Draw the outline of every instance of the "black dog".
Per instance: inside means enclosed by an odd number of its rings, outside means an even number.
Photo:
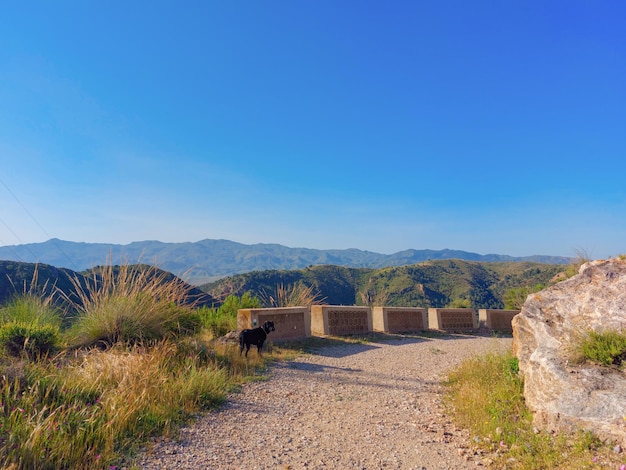
[[[244,347],[246,347],[246,351],[245,356],[247,357],[251,345],[256,345],[258,350],[258,354],[261,355],[261,350],[268,334],[272,331],[275,331],[274,322],[272,321],[266,321],[263,326],[252,329],[246,329],[242,331],[239,336],[240,350],[240,355],[243,351]]]

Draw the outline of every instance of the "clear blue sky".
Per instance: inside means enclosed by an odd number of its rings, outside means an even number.
[[[278,243],[293,247],[352,248],[391,253],[405,249],[453,249],[520,256],[536,254],[575,256],[580,250],[597,259],[626,252],[626,1],[499,1],[348,1],[344,0],[58,1],[0,3],[0,245],[40,242],[52,237],[73,241],[123,243],[147,239],[174,242],[221,238],[247,243]]]

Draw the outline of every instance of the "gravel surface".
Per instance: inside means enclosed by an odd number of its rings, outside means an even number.
[[[181,432],[177,440],[160,439],[136,461],[138,467],[144,469],[458,469],[480,467],[489,463],[489,457],[473,450],[471,437],[466,430],[458,429],[446,414],[442,403],[443,381],[448,371],[463,360],[473,355],[511,348],[511,339],[454,335],[431,338],[407,336],[387,341],[325,347],[291,361],[271,364],[267,380],[247,383],[219,409],[204,415]]]

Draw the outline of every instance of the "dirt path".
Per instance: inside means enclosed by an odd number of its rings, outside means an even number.
[[[208,414],[181,432],[180,439],[176,441],[161,440],[137,461],[141,469],[386,469],[452,469],[475,468],[484,464],[486,458],[471,451],[471,437],[466,431],[456,428],[445,414],[442,404],[442,382],[448,370],[470,355],[511,348],[511,339],[468,336],[447,336],[435,338],[406,337],[379,343],[349,344],[327,347],[293,361],[271,365],[269,380],[246,384],[240,393],[234,394],[222,408]]]

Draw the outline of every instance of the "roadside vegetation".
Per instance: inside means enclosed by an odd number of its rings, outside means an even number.
[[[154,436],[175,436],[181,424],[224,401],[228,393],[247,380],[257,378],[269,361],[294,356],[298,351],[326,344],[329,339],[317,339],[271,348],[262,358],[255,354],[241,357],[237,344],[222,340],[223,335],[237,329],[237,310],[260,307],[263,301],[249,293],[228,296],[218,308],[200,307],[188,302],[188,285],[149,266],[109,265],[92,269],[90,276],[73,279],[73,295],[65,295],[47,285],[37,288],[36,273],[30,286],[0,307],[0,468],[27,469],[83,468],[112,470],[132,464],[132,456]],[[529,411],[525,410],[515,357],[494,355],[470,359],[449,376],[449,404],[460,426],[472,430],[478,447],[495,454],[497,468],[602,468],[606,462],[615,463],[616,454],[589,434],[557,438],[533,432]],[[270,297],[277,306],[319,302],[319,293],[295,281],[286,287],[279,284]],[[625,350],[602,347],[610,350],[613,363]],[[588,360],[603,361],[590,353]],[[614,344],[603,339],[600,344]]]
[[[249,296],[231,298],[218,309],[197,308],[185,302],[187,286],[177,279],[164,279],[154,267],[122,265],[94,268],[88,280],[75,280],[75,297],[59,297],[58,292],[44,294],[32,288],[17,295],[0,308],[0,467],[19,469],[97,468],[112,469],[126,465],[133,454],[153,435],[173,436],[180,425],[198,413],[222,402],[230,390],[263,371],[265,364],[282,354],[277,348],[262,358],[251,354],[247,360],[239,355],[237,345],[213,340],[224,332],[236,329],[237,308],[258,305],[259,300]]]
[[[614,330],[600,332],[590,331],[583,339],[580,344],[579,353],[581,361],[587,361],[604,366],[612,366],[623,367],[626,360],[626,333]]]
[[[591,433],[585,432],[569,435],[554,435],[538,432],[533,428],[531,412],[526,408],[523,396],[523,384],[519,374],[517,359],[510,353],[494,354],[470,358],[451,373],[447,385],[447,401],[450,411],[458,425],[471,431],[478,454],[484,453],[495,468],[518,469],[624,469],[623,454],[616,453],[611,445],[603,443]]]

